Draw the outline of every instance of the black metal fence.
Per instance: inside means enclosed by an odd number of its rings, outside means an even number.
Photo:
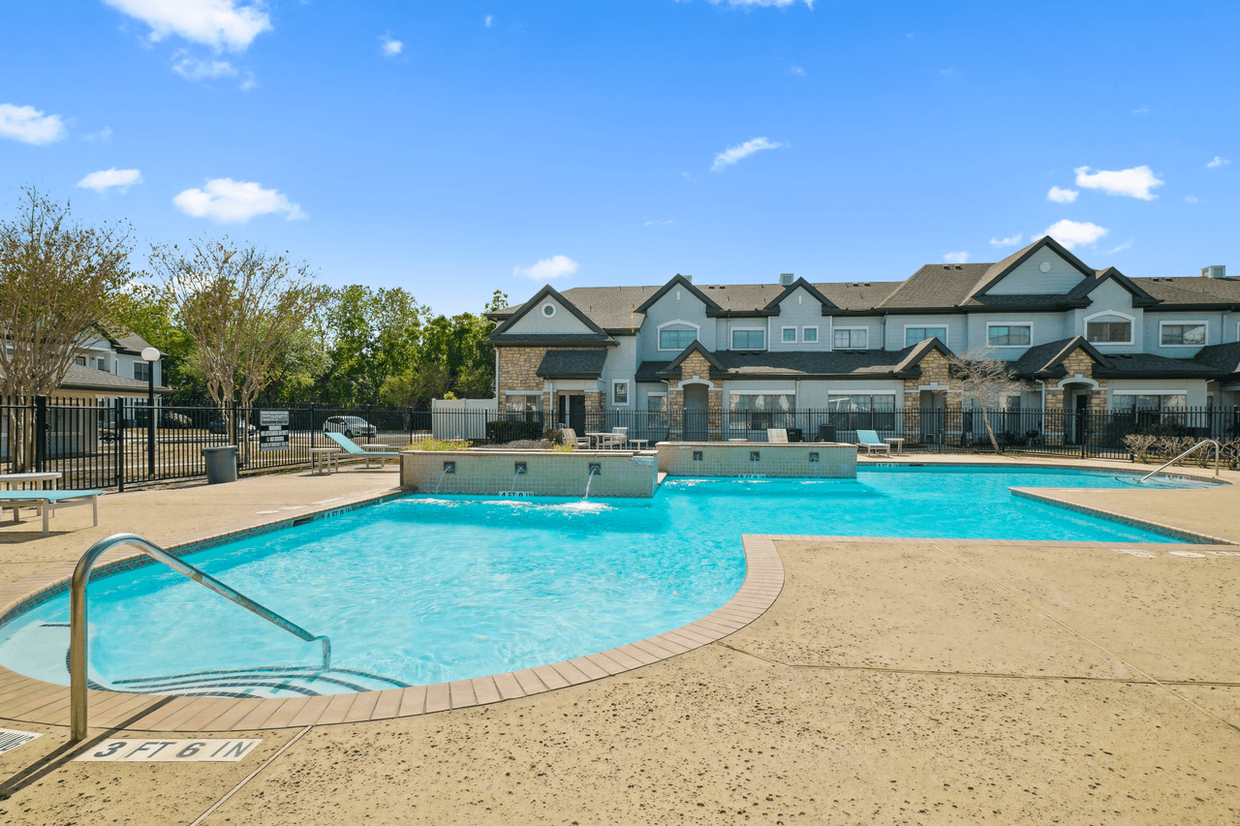
[[[0,471],[52,471],[62,473],[62,489],[115,489],[205,476],[204,448],[237,444],[242,472],[309,466],[315,449],[336,447],[325,432],[341,432],[360,444],[376,441],[400,447],[425,437],[503,443],[525,438],[538,439],[570,423],[580,436],[626,428],[626,438],[648,441],[767,441],[769,428],[785,428],[790,440],[859,443],[869,430],[879,439],[901,439],[904,451],[939,452],[994,452],[982,412],[954,409],[801,410],[736,412],[715,410],[631,411],[587,411],[572,422],[557,422],[541,411],[496,412],[483,410],[439,412],[373,407],[219,408],[209,403],[160,405],[152,412],[143,399],[0,398]],[[1240,407],[1166,410],[1010,410],[986,414],[1002,452],[1127,459],[1131,453],[1123,438],[1134,433],[1161,437],[1226,440],[1240,438]],[[288,424],[279,426],[280,439],[271,439],[270,413],[286,414]]]

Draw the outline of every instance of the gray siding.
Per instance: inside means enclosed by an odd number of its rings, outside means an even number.
[[[986,292],[989,294],[998,295],[1045,294],[1065,294],[1069,292],[1082,281],[1084,277],[1081,272],[1061,258],[1049,248],[1043,247],[1011,273]],[[1050,272],[1042,273],[1039,266],[1044,262],[1050,265]]]
[[[555,334],[587,333],[592,331],[558,301],[548,297],[519,320],[505,332],[513,333],[530,334],[538,333]],[[555,315],[549,318],[544,315],[542,307],[546,304],[553,304],[556,308]]]

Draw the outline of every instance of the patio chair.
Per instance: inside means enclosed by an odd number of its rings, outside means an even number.
[[[857,430],[858,447],[865,447],[867,451],[867,455],[873,453],[874,450],[880,450],[890,455],[891,446],[879,438],[876,431],[872,430]]]
[[[621,427],[617,426],[612,429],[613,436],[608,442],[608,447],[613,447],[618,449],[622,449],[627,446],[628,440],[627,435],[628,427]]]
[[[20,507],[34,508],[41,515],[43,525],[42,536],[48,536],[48,520],[50,512],[62,507],[81,505],[91,505],[94,513],[94,526],[98,526],[98,497],[102,491],[88,490],[12,490],[0,492],[0,511],[4,508],[12,508],[14,513],[14,523],[20,522]]]
[[[562,427],[560,430],[562,443],[566,445],[570,445],[577,448],[589,448],[591,444],[589,437],[578,437],[574,429],[569,427]]]
[[[769,428],[766,430],[768,443],[789,443],[788,431],[784,428]]]
[[[380,468],[385,467],[387,459],[399,459],[397,454],[388,450],[389,446],[383,445],[381,450],[366,450],[341,433],[335,432],[328,432],[324,434],[344,450],[346,455],[334,457],[337,464],[348,461],[365,461],[368,470],[371,466],[371,460],[380,461]]]

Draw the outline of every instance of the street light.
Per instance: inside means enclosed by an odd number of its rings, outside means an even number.
[[[142,350],[141,356],[148,364],[148,469],[150,478],[155,477],[155,451],[156,439],[154,401],[154,363],[160,360],[161,354],[158,349],[148,346]]]

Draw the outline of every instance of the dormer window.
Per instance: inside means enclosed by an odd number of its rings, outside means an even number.
[[[685,322],[671,322],[658,329],[658,350],[681,351],[698,339],[698,326]]]
[[[1095,344],[1133,344],[1133,320],[1128,317],[1113,313],[1094,315],[1086,318],[1086,341]]]

